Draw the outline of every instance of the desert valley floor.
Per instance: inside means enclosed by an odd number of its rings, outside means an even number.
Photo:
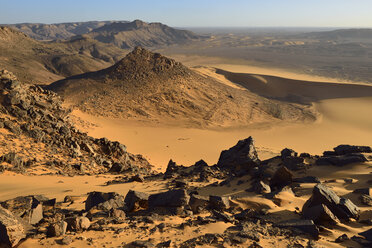
[[[351,163],[343,166],[327,165],[314,165],[314,161],[324,157],[313,157],[342,144],[365,146],[372,145],[372,86],[363,85],[361,89],[352,87],[357,84],[275,70],[255,68],[250,66],[216,62],[209,58],[192,60],[175,56],[200,74],[210,76],[222,84],[243,90],[244,79],[231,81],[216,69],[252,76],[269,87],[281,87],[290,83],[286,78],[309,81],[296,86],[296,91],[310,91],[315,95],[322,95],[322,91],[317,93],[319,81],[341,86],[334,97],[313,101],[308,104],[318,112],[317,120],[302,123],[274,122],[253,123],[244,127],[207,127],[199,128],[175,124],[169,125],[93,116],[75,108],[70,119],[78,129],[95,138],[103,137],[125,144],[130,153],[141,154],[153,165],[154,169],[167,175],[172,167],[168,163],[170,159],[181,165],[190,166],[202,159],[209,165],[217,164],[221,151],[235,146],[239,140],[246,140],[250,135],[254,138],[258,156],[272,170],[279,168],[287,157],[281,150],[289,147],[299,153],[310,153],[301,157],[306,169],[294,169],[289,176],[285,171],[280,180],[289,180],[294,189],[278,187],[278,191],[265,191],[265,186],[251,191],[252,186],[257,184],[251,174],[233,177],[211,177],[207,180],[194,180],[176,171],[168,178],[154,174],[147,177],[133,180],[119,174],[59,175],[52,169],[41,167],[32,168],[22,175],[8,170],[0,174],[0,202],[19,196],[42,195],[51,199],[56,198],[57,205],[67,217],[72,212],[88,217],[93,222],[86,231],[68,231],[64,237],[45,238],[47,226],[42,223],[31,237],[19,244],[19,248],[48,247],[236,247],[362,247],[363,241],[349,238],[371,229],[372,207],[361,203],[359,194],[354,191],[358,189],[371,189],[372,170],[371,153],[363,154],[369,161]],[[181,187],[197,193],[191,196],[202,202],[211,195],[219,197],[223,206],[225,197],[230,197],[228,205],[210,212],[198,211],[172,215],[163,215],[135,212],[122,219],[119,212],[116,221],[111,221],[112,211],[108,217],[97,207],[85,212],[87,195],[91,192],[115,192],[125,197],[131,191],[155,194],[173,188],[177,191]],[[314,239],[308,225],[295,236],[285,231],[292,226],[285,221],[301,219],[301,209],[313,193],[313,189],[319,182],[339,196],[348,198],[358,207],[359,215],[346,221],[340,221],[331,212],[330,217],[320,216],[317,220],[321,221],[320,236]],[[252,211],[258,218],[251,217],[244,223],[240,213]],[[280,77],[285,83],[270,82],[271,76]],[[342,242],[335,242],[343,233],[350,237]],[[338,224],[327,226],[324,219],[330,222],[336,219]],[[294,159],[300,158],[290,151],[289,158]],[[189,169],[181,167],[180,171]],[[347,156],[339,154],[335,157]]]

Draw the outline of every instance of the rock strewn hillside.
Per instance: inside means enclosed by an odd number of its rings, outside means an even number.
[[[145,175],[151,172],[151,165],[140,155],[134,155],[127,152],[125,146],[117,142],[112,142],[104,138],[96,139],[78,131],[68,120],[68,111],[62,107],[60,98],[54,93],[44,90],[40,87],[22,83],[17,80],[14,75],[2,69],[0,73],[0,138],[1,142],[0,149],[0,169],[25,173],[34,172],[40,169],[51,173],[68,174],[102,173],[112,170],[116,172],[126,172],[130,174],[140,173]]]
[[[46,88],[57,92],[63,96],[68,102],[78,106],[81,110],[94,115],[106,116],[134,120],[150,121],[165,124],[172,124],[176,123],[184,125],[197,127],[214,126],[226,127],[231,126],[241,126],[253,123],[281,120],[290,121],[303,121],[314,120],[315,116],[310,107],[296,104],[292,104],[268,99],[258,96],[246,90],[236,89],[197,73],[181,64],[173,60],[139,47],[137,47],[123,59],[114,65],[106,69],[72,77],[54,83]]]

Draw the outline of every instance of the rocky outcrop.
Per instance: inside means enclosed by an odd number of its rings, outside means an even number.
[[[366,158],[365,154],[372,153],[372,148],[368,146],[343,145],[339,145],[333,149],[335,151],[326,151],[324,152],[322,157],[317,160],[316,163],[318,165],[328,165],[343,166],[356,163],[362,163],[368,161],[367,156]]]
[[[251,169],[259,164],[260,161],[255,147],[253,138],[250,137],[244,140],[240,140],[235,146],[230,148],[229,150],[225,150],[221,152],[217,165],[219,168],[227,170],[238,174],[247,173]]]

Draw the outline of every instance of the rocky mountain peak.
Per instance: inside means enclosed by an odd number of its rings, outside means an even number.
[[[190,70],[188,69],[180,63],[172,59],[165,57],[158,53],[154,53],[144,48],[138,46],[125,57],[113,66],[109,68],[104,72],[108,72],[109,76],[113,77],[117,79],[121,79],[131,77],[147,77],[164,74],[171,76],[175,74],[183,74]]]

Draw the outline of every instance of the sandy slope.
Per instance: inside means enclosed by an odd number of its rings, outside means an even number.
[[[372,111],[369,107],[372,103],[372,97],[368,98],[356,98],[325,100],[316,104],[317,109],[322,113],[322,119],[312,124],[282,124],[267,126],[253,126],[240,129],[207,130],[186,128],[145,126],[137,123],[93,117],[75,111],[74,114],[96,123],[98,127],[87,130],[90,135],[97,137],[105,136],[110,139],[117,140],[127,145],[130,152],[143,154],[158,168],[164,169],[171,158],[181,164],[190,165],[202,158],[210,164],[216,163],[221,150],[233,146],[237,140],[245,138],[251,135],[255,138],[262,158],[267,158],[273,155],[271,151],[278,152],[285,147],[289,147],[299,152],[309,152],[315,154],[319,154],[323,151],[342,143],[351,144],[370,145],[372,138]]]
[[[255,138],[262,158],[268,158],[285,147],[289,147],[300,152],[309,152],[315,154],[319,154],[323,151],[342,143],[350,144],[369,145],[372,139],[372,111],[370,107],[372,103],[372,86],[349,84],[339,82],[327,83],[304,81],[311,78],[289,73],[280,75],[292,76],[292,81],[284,78],[262,75],[257,75],[263,71],[253,72],[256,74],[232,74],[234,79],[249,80],[239,84],[229,81],[224,75],[216,73],[215,69],[208,67],[199,67],[194,70],[214,78],[223,84],[237,88],[247,87],[254,90],[256,84],[263,87],[256,87],[259,94],[275,97],[285,97],[290,92],[297,95],[303,94],[307,96],[294,98],[313,103],[321,115],[317,122],[309,124],[299,124],[277,123],[253,125],[237,129],[199,129],[176,127],[149,126],[143,123],[94,117],[75,111],[74,114],[98,125],[98,127],[88,129],[89,134],[96,137],[104,136],[114,140],[118,140],[127,145],[131,152],[144,154],[158,169],[164,169],[171,158],[181,164],[190,165],[202,158],[210,164],[216,163],[221,150],[230,147],[235,144],[237,140],[251,136]],[[243,72],[248,69],[244,66],[238,66],[229,68],[237,72]]]

